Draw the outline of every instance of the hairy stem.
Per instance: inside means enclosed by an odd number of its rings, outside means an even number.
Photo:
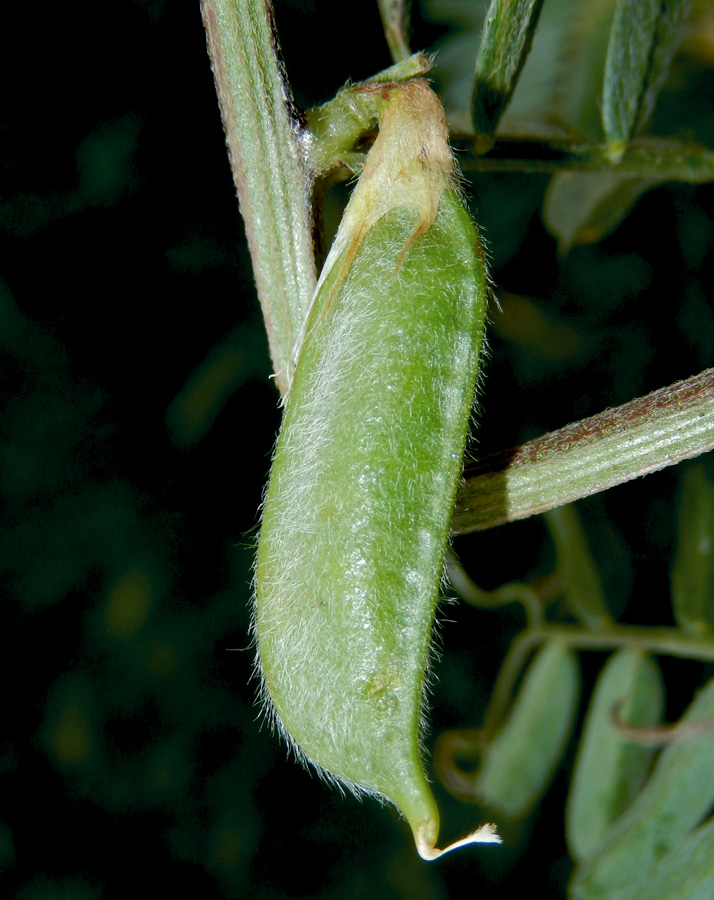
[[[311,179],[306,166],[300,140],[301,132],[277,55],[271,8],[268,0],[203,0],[201,5],[208,46],[229,151],[230,161],[241,209],[279,390],[284,393],[289,383],[292,350],[315,287],[310,204]]]
[[[695,456],[714,448],[714,369],[709,369],[696,376],[548,434],[515,448],[488,456],[468,467],[465,473],[466,479],[458,495],[451,527],[454,534],[469,533],[531,516],[607,489]]]

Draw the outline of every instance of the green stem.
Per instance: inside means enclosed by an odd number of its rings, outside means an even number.
[[[271,9],[267,0],[203,0],[201,5],[208,46],[229,151],[230,161],[241,209],[279,390],[284,394],[290,381],[292,352],[315,287],[310,201],[311,180],[301,147],[299,129],[288,90],[277,59]]]
[[[410,13],[410,0],[378,0],[378,5],[385,35],[392,59],[396,63],[407,58],[411,55],[408,36]]]
[[[655,139],[636,141],[628,146],[619,160],[613,160],[610,146],[603,144],[584,144],[576,142],[551,140],[545,141],[501,138],[488,156],[474,157],[460,156],[460,165],[464,172],[508,172],[553,174],[564,171],[614,171],[655,181],[679,181],[696,184],[714,181],[714,152],[702,147]],[[454,139],[456,148],[469,150],[474,139],[458,136]]]
[[[459,534],[480,530],[531,516],[607,489],[695,456],[714,448],[714,368],[692,378],[545,435],[518,447],[486,457],[467,468],[466,479],[458,495],[452,525],[452,533]]]
[[[690,636],[675,628],[657,627],[652,628],[628,625],[615,625],[603,631],[597,632],[586,631],[580,626],[558,625],[545,625],[526,634],[528,650],[547,640],[559,640],[578,650],[613,650],[617,648],[626,648],[654,654],[701,661],[714,662],[714,638],[710,639]]]
[[[308,145],[310,167],[318,178],[341,166],[348,172],[357,170],[364,161],[364,154],[355,154],[355,148],[359,140],[376,127],[380,100],[379,92],[373,90],[372,85],[404,81],[425,76],[432,68],[432,59],[424,53],[416,53],[377,74],[365,82],[345,85],[332,100],[319,107],[306,111],[306,122],[311,138]]]
[[[539,642],[531,640],[531,634],[542,634],[542,629],[527,629],[520,634],[512,641],[504,661],[501,666],[485,713],[481,729],[484,739],[488,742],[497,732],[504,719],[512,698],[515,684],[526,663],[528,658]]]
[[[464,601],[474,606],[485,609],[494,609],[517,602],[523,606],[529,627],[534,628],[540,625],[542,618],[542,605],[538,595],[529,584],[521,582],[512,582],[490,591],[479,588],[461,565],[451,548],[447,548],[445,560],[445,572],[450,585]]]
[[[591,632],[578,625],[545,624],[537,628],[526,629],[512,642],[505,660],[500,669],[481,730],[488,740],[497,731],[505,716],[513,695],[514,686],[530,654],[540,645],[547,641],[554,640],[564,643],[576,650],[610,651],[620,648],[637,649],[648,653],[700,661],[714,662],[714,639],[696,638],[683,634],[681,630],[672,628],[652,628],[624,625],[614,625],[603,631]]]

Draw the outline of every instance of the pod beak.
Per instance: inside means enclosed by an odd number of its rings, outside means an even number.
[[[418,853],[424,860],[432,861],[453,850],[475,843],[493,843],[498,844],[502,843],[502,838],[498,835],[495,824],[485,824],[481,826],[472,833],[442,849],[435,848],[436,836],[433,821],[419,824],[414,831],[415,840]]]

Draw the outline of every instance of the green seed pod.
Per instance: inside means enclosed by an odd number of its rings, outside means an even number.
[[[451,514],[459,478],[480,355],[487,294],[485,266],[477,232],[454,186],[454,171],[442,108],[424,81],[375,87],[383,99],[379,131],[328,258],[303,332],[265,499],[256,568],[255,625],[264,701],[281,732],[302,759],[311,763],[326,777],[352,790],[385,797],[401,809],[412,828],[419,852],[425,859],[437,856],[438,812],[422,768],[419,748],[425,675]],[[488,825],[475,840],[496,840]]]
[[[546,789],[565,747],[571,730],[580,690],[580,681],[575,653],[568,647],[552,639],[541,648],[528,668],[508,719],[489,747],[476,780],[476,794],[479,800],[513,819],[525,815]]]
[[[617,731],[612,722],[612,711],[615,704],[624,700],[622,715],[627,722],[639,726],[653,725],[660,719],[663,698],[662,681],[659,669],[649,656],[638,651],[626,649],[614,654],[607,663],[597,681],[586,719],[568,799],[566,818],[566,837],[573,857],[580,862],[590,858],[602,843],[609,828],[630,804],[642,786],[647,775],[654,748],[633,743]]]

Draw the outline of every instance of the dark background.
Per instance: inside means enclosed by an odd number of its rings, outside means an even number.
[[[571,870],[561,827],[572,746],[547,798],[508,847],[465,850],[430,866],[417,859],[408,830],[392,810],[342,796],[299,767],[261,722],[254,699],[248,631],[251,571],[258,508],[280,415],[215,98],[198,3],[163,0],[19,6],[7,12],[0,131],[0,428],[0,574],[4,611],[4,711],[0,750],[0,894],[25,900],[90,900],[160,893],[211,898],[489,898],[521,896],[524,877],[532,898],[561,897]],[[491,249],[495,283],[505,291],[529,296],[555,327],[546,345],[504,335],[495,310],[488,365],[477,418],[477,450],[496,450],[698,372],[714,360],[714,317],[711,310],[712,188],[671,185],[647,194],[613,236],[561,258],[539,215],[547,179],[530,176],[481,176],[470,188]],[[670,470],[579,504],[615,613],[630,622],[669,624],[669,568],[674,546],[677,473]],[[362,79],[390,64],[375,5],[365,3],[346,23],[322,0],[275,4],[286,62],[299,106],[324,102],[349,78]],[[522,621],[514,608],[493,614],[453,604],[445,608],[430,739],[447,727],[477,726],[500,660]],[[456,542],[463,559],[485,588],[550,569],[554,557],[544,526],[537,519]],[[711,145],[713,81],[701,63],[689,76],[686,111],[676,91],[657,113],[666,132],[686,114],[690,133]],[[464,833],[480,821],[475,809],[458,805],[436,787],[449,832]],[[444,29],[418,18],[412,46],[428,48]],[[693,664],[664,663],[670,685],[701,678]],[[581,660],[586,687],[605,657],[587,653]]]

